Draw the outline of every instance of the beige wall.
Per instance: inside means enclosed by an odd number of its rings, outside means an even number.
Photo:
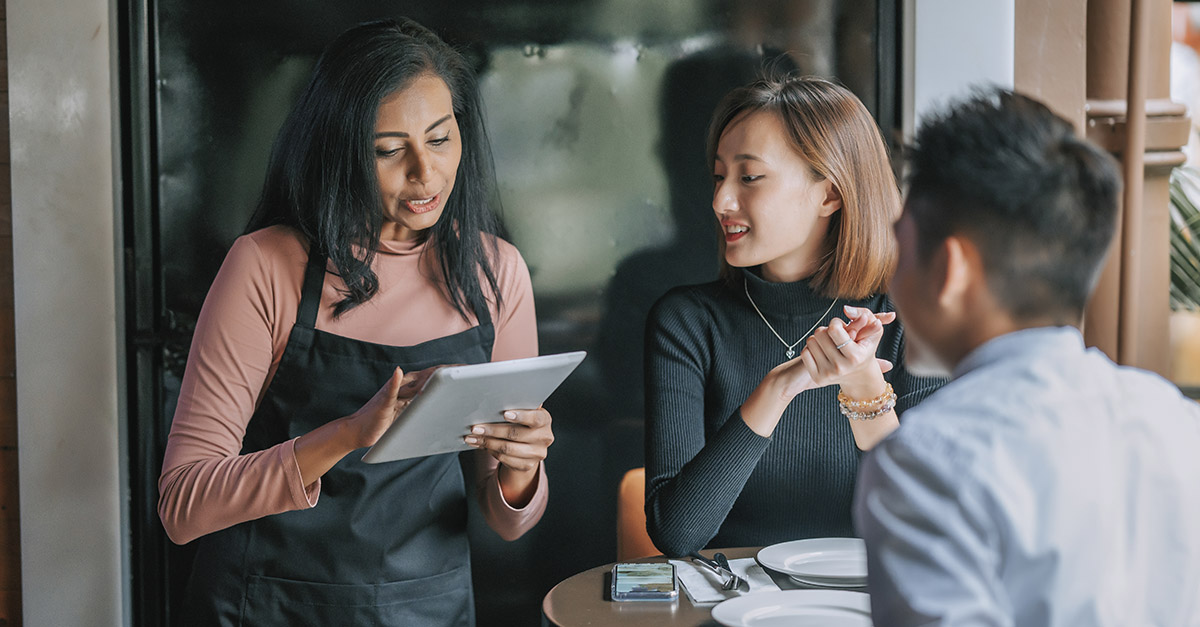
[[[7,0],[8,70],[11,139],[12,226],[16,386],[19,462],[21,583],[24,623],[37,626],[123,625],[124,587],[122,513],[125,501],[121,475],[118,405],[118,346],[119,330],[114,193],[111,61],[110,5],[107,0]]]
[[[4,0],[0,0],[0,77],[4,77],[0,84],[0,625],[21,626],[21,600],[18,463],[15,362],[13,323],[12,226],[8,118],[7,46],[6,41],[7,23]]]

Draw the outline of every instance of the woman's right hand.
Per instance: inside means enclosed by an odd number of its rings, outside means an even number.
[[[741,407],[742,420],[754,431],[764,437],[769,437],[774,430],[785,409],[798,394],[807,390],[828,385],[829,381],[817,382],[812,366],[806,362],[807,347],[798,356],[775,367],[767,374]],[[867,339],[858,337],[862,333],[870,334],[875,330],[873,324],[883,327],[877,317],[866,312],[848,324],[839,325],[851,340]],[[886,360],[876,358],[881,372],[887,372],[893,365]],[[895,314],[883,314],[889,323]],[[826,332],[826,327],[822,327],[815,332]]]
[[[437,367],[406,374],[398,366],[377,393],[353,414],[327,423],[297,438],[294,446],[294,450],[303,485],[307,488],[312,485],[346,455],[353,450],[373,446],[394,421],[399,414],[424,386]]]
[[[432,374],[442,366],[437,366],[406,374],[398,367],[393,371],[392,375],[376,393],[372,398],[353,414],[346,419],[346,425],[354,445],[353,449],[373,446],[401,412],[423,388]]]
[[[778,391],[781,400],[789,402],[801,392],[830,384],[837,381],[830,380],[828,375],[817,371],[810,354],[811,348],[807,345],[800,355],[773,368],[764,379],[764,383],[769,380],[773,388]],[[895,320],[895,313],[874,314],[867,310],[853,309],[860,314],[849,323],[845,323],[837,317],[829,327],[821,327],[815,330],[810,338],[810,343],[818,336],[828,334],[831,327],[837,327],[844,331],[850,341],[857,342],[868,339],[876,339],[882,332],[882,326]],[[892,364],[886,360],[875,358],[880,370],[885,373],[891,369]],[[875,345],[871,345],[872,353]]]
[[[805,390],[817,387],[807,365],[801,357],[801,355],[780,364],[769,371],[741,407],[742,419],[752,431],[764,437],[770,437],[774,430],[783,412],[794,397]]]
[[[845,390],[868,388],[872,393],[856,393],[851,395],[858,397],[870,398],[882,391],[884,384],[882,374],[887,372],[894,366],[889,361],[876,357],[876,351],[883,334],[884,326],[893,322],[896,318],[895,312],[874,313],[864,308],[845,306],[847,316],[853,316],[848,324],[836,316],[827,327],[820,327],[811,334],[800,356],[806,364],[816,387],[838,384]]]
[[[773,368],[764,379],[764,383],[770,380],[772,388],[777,391],[780,399],[787,402],[802,392],[817,386],[809,369],[800,355]]]

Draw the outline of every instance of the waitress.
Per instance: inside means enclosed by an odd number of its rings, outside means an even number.
[[[361,24],[338,37],[321,57],[310,82],[276,138],[260,203],[247,233],[235,241],[205,301],[196,328],[160,478],[159,514],[172,541],[198,544],[182,616],[197,625],[474,625],[474,614],[466,526],[467,505],[459,455],[447,454],[376,465],[363,464],[360,449],[373,445],[437,365],[532,357],[538,353],[533,298],[528,270],[489,206],[497,195],[475,76],[462,56],[422,26],[405,19]],[[469,462],[485,520],[502,537],[515,540],[540,519],[548,496],[543,460],[553,439],[550,414],[541,409],[505,412],[503,422],[476,426],[465,441],[478,449]]]

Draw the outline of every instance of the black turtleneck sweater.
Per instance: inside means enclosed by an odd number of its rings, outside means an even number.
[[[740,417],[740,407],[770,370],[787,359],[786,349],[756,313],[739,279],[733,287],[721,282],[673,288],[656,303],[647,321],[645,354],[647,526],[656,547],[673,557],[706,547],[762,546],[809,537],[852,536],[851,505],[860,455],[847,420],[837,409],[837,385],[806,391],[792,400],[770,439],[755,434]],[[832,300],[816,295],[806,282],[770,283],[749,271],[742,271],[752,299],[780,335],[792,343],[819,321],[822,327],[847,304],[880,312],[894,310],[885,294],[851,302],[839,301],[827,315]],[[898,415],[932,392],[944,381],[910,376],[903,366],[903,334],[898,321],[886,326],[877,354],[896,365],[885,377],[896,391]]]

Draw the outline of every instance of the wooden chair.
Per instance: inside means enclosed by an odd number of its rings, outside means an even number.
[[[626,472],[619,486],[617,509],[617,561],[625,561],[662,554],[651,541],[646,529],[645,506],[645,467],[637,467]]]

